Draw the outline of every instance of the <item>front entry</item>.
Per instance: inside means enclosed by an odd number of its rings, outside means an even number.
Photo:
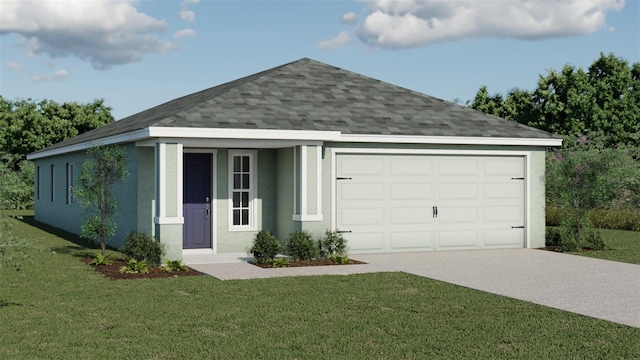
[[[199,249],[206,248],[211,249],[211,218],[213,215],[211,211],[211,171],[212,155],[207,153],[184,153],[183,194],[183,214],[184,218],[183,235],[183,249]]]

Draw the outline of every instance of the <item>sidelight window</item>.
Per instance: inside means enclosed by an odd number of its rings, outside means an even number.
[[[254,228],[254,204],[253,199],[255,191],[254,186],[255,179],[254,166],[255,156],[254,152],[243,152],[231,151],[229,157],[230,165],[229,170],[230,176],[229,180],[230,196],[230,228],[237,230],[250,230]]]

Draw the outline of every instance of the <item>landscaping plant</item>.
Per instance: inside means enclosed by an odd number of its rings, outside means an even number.
[[[127,236],[125,243],[120,249],[127,257],[145,261],[154,266],[159,265],[164,251],[162,245],[148,234],[135,232],[130,232]]]
[[[269,232],[265,231],[261,231],[255,236],[253,244],[249,251],[253,256],[255,260],[256,264],[268,264],[272,262],[280,250],[281,246],[279,240]]]
[[[188,269],[187,265],[182,264],[182,259],[174,260],[165,259],[165,264],[162,265],[161,269],[162,269],[169,272],[178,271],[187,271]]]
[[[346,245],[346,241],[342,235],[334,231],[327,230],[323,238],[318,243],[319,250],[320,256],[325,258],[332,257],[337,255],[342,256],[346,255],[347,246]]]
[[[145,260],[139,260],[132,258],[128,260],[125,266],[121,267],[120,272],[130,274],[144,274],[149,273],[149,266]]]
[[[99,253],[92,259],[92,261],[88,264],[97,265],[95,266],[104,265],[109,265],[113,264],[113,260],[107,255],[106,256]]]
[[[83,223],[81,227],[81,235],[96,242],[100,247],[103,256],[105,253],[107,239],[114,235],[117,225],[115,218],[118,209],[116,199],[113,193],[115,184],[122,180],[128,175],[126,154],[124,147],[115,145],[91,147],[87,152],[87,157],[82,163],[77,190],[81,205],[85,210]]]
[[[313,239],[312,235],[307,231],[296,231],[290,235],[287,246],[287,254],[291,256],[297,260],[310,260],[315,259],[319,257],[319,249],[317,243]]]

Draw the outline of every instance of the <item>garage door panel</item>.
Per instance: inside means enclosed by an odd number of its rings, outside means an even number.
[[[398,183],[390,185],[391,193],[391,200],[404,200],[408,199],[415,200],[426,200],[433,199],[433,185],[429,183]]]
[[[520,248],[524,247],[524,229],[504,229],[502,230],[488,230],[484,232],[484,243],[485,247],[502,248],[512,247],[515,248]]]
[[[360,252],[373,252],[377,251],[384,250],[385,246],[385,236],[384,232],[363,232],[359,233],[353,233],[345,234],[345,239],[347,240],[349,251],[353,253]]]
[[[523,162],[521,157],[515,157],[511,158],[503,157],[497,157],[493,158],[487,158],[484,162],[484,175],[507,175],[513,177],[524,177],[524,171]]]
[[[479,170],[479,158],[449,157],[443,157],[441,161],[438,162],[438,175],[477,175]]]
[[[510,222],[514,226],[518,226],[523,225],[524,215],[520,206],[498,206],[494,207],[484,207],[484,221],[488,223],[496,222],[497,223],[505,223]]]
[[[484,199],[521,199],[523,195],[523,183],[490,183],[484,185]]]
[[[338,215],[340,219],[339,223],[347,227],[354,225],[380,225],[385,223],[385,208],[379,207],[381,208],[355,209],[344,209],[340,210]]]
[[[343,200],[384,200],[385,196],[385,183],[368,183],[364,184],[360,183],[346,182],[340,185],[339,197]]]
[[[403,208],[390,208],[391,217],[390,221],[392,225],[407,224],[412,224],[419,225],[426,224],[430,225],[433,223],[432,208],[426,208],[407,207]]]
[[[438,208],[438,215],[437,219],[438,223],[447,224],[477,223],[479,216],[478,216],[480,209],[476,206],[462,206],[458,207],[454,207]]]
[[[385,173],[385,163],[384,158],[378,157],[347,156],[341,156],[340,163],[338,166],[338,172],[339,176],[360,175],[381,175]]]
[[[438,231],[437,238],[438,236],[438,245],[437,250],[457,250],[478,248],[479,238],[479,231],[475,230],[467,230],[465,231]]]
[[[391,250],[417,250],[426,251],[433,250],[434,238],[433,232],[427,231],[420,232],[395,232],[390,235],[391,239]]]
[[[458,199],[477,199],[478,195],[478,184],[474,183],[438,183],[438,191],[437,195],[439,200]]]
[[[429,158],[422,156],[413,156],[411,157],[402,157],[394,158],[391,162],[391,175],[433,175],[433,160]]]

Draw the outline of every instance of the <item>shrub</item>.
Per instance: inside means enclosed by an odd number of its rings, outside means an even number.
[[[640,211],[628,209],[594,209],[588,211],[588,217],[590,222],[594,227],[604,229],[606,229],[640,231]],[[567,211],[560,207],[556,206],[546,205],[546,226],[559,226],[567,215]]]
[[[545,233],[545,245],[548,246],[560,246],[561,240],[561,232],[559,228],[549,227],[547,227]]]
[[[264,231],[260,231],[255,238],[252,246],[250,252],[253,256],[257,264],[268,264],[272,262],[280,250],[280,244],[277,238],[270,233]]]
[[[298,260],[309,260],[313,259],[318,258],[319,254],[318,246],[311,236],[307,231],[296,231],[290,235],[287,248],[289,255]]]
[[[342,235],[334,231],[327,230],[323,239],[318,242],[319,251],[321,257],[326,258],[331,257],[337,255],[339,256],[346,255],[346,241]]]
[[[109,265],[113,264],[113,260],[107,255],[103,255],[100,253],[98,253],[89,264],[96,265],[96,266],[103,265]]]
[[[155,266],[159,265],[160,263],[163,252],[163,246],[157,241],[147,234],[134,232],[130,232],[127,236],[124,246],[120,249],[127,257],[138,260],[143,260]]]
[[[174,260],[165,259],[165,264],[162,265],[161,269],[167,271],[167,272],[180,271],[187,271],[188,269],[187,265],[182,264],[182,259]]]
[[[343,265],[350,264],[352,263],[350,259],[346,256],[342,255],[332,255],[331,258],[332,262],[336,263],[334,264]]]
[[[272,268],[279,268],[288,267],[290,263],[290,262],[288,259],[284,258],[278,258],[271,260],[271,264]]]
[[[120,272],[130,274],[144,274],[149,273],[149,268],[147,262],[144,260],[138,260],[132,257],[125,266],[121,267]]]

